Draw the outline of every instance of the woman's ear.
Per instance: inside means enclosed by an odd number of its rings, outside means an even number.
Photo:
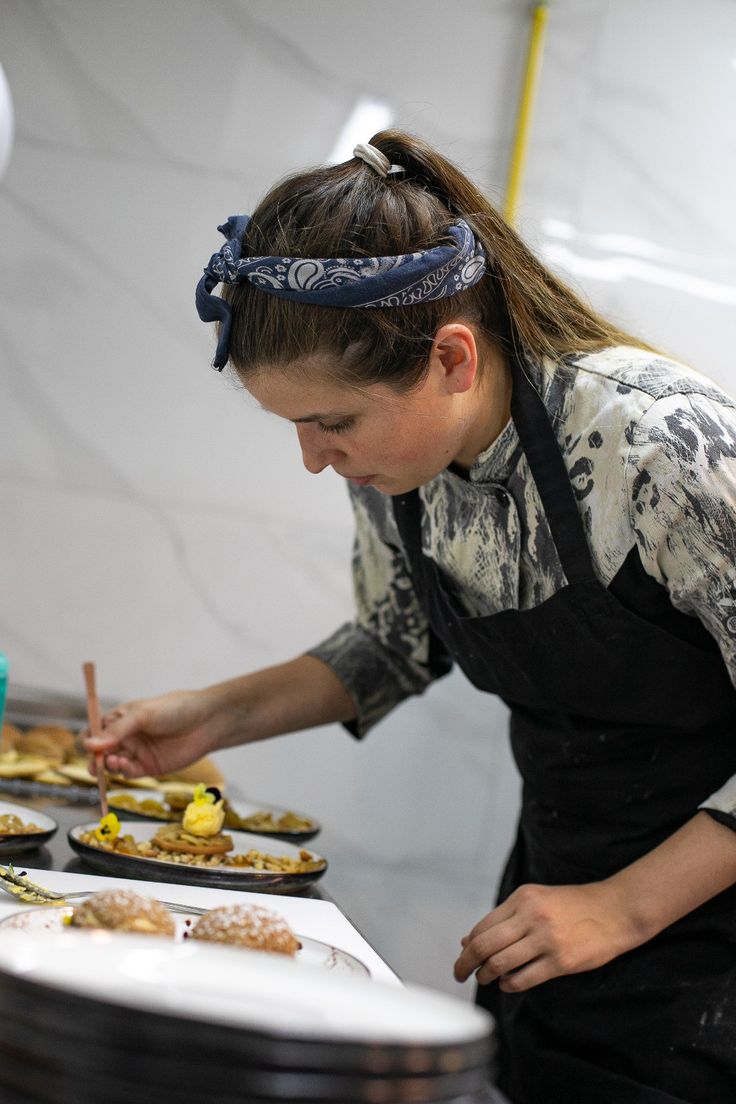
[[[449,323],[439,329],[434,340],[431,356],[439,373],[441,386],[449,394],[459,394],[470,390],[475,382],[478,371],[478,352],[474,332],[464,323]]]

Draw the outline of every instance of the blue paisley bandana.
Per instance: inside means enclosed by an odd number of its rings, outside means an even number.
[[[457,220],[447,230],[453,243],[409,254],[380,257],[319,259],[280,257],[242,257],[241,242],[250,220],[249,216],[231,216],[227,223],[217,228],[228,239],[222,249],[212,256],[197,286],[195,300],[200,319],[207,322],[219,321],[222,326],[213,365],[220,372],[228,360],[231,319],[230,305],[212,292],[216,284],[249,282],[268,294],[309,304],[347,308],[377,308],[403,306],[450,297],[475,285],[486,273],[485,251],[465,221]]]

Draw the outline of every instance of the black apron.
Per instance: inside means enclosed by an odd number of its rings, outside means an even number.
[[[429,618],[435,649],[452,657],[476,687],[499,695],[511,709],[511,747],[524,784],[518,837],[501,883],[499,902],[522,883],[578,884],[605,878],[651,850],[695,814],[697,806],[736,772],[736,695],[715,642],[698,620],[676,612],[665,590],[643,571],[635,548],[608,589],[596,578],[585,533],[564,461],[544,404],[520,363],[514,361],[511,411],[568,583],[538,607],[473,618],[465,615],[441,569],[421,551],[421,499],[416,491],[392,500],[418,597]],[[723,892],[643,945],[594,970],[552,980],[521,994],[503,994],[495,983],[478,988],[477,1002],[494,1013],[499,1031],[500,1087],[518,1104],[736,1104],[736,888]]]

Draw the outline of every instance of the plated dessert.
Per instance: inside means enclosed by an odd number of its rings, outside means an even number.
[[[185,923],[184,938],[271,952],[294,957],[301,945],[285,918],[276,912],[259,906],[237,904],[213,908],[192,922]],[[177,930],[172,913],[159,901],[127,889],[116,889],[98,892],[72,910],[65,922],[71,927],[163,936],[172,939],[176,937]]]
[[[277,913],[259,906],[236,905],[214,908],[198,919],[189,934],[191,939],[272,952],[293,958],[302,945],[284,918]]]
[[[274,910],[251,904],[238,904],[215,907],[201,915],[170,912],[162,902],[126,888],[115,888],[93,894],[78,906],[59,904],[17,912],[0,921],[0,927],[35,932],[57,932],[65,930],[93,930],[153,936],[176,942],[214,943],[254,951],[263,951],[310,966],[318,966],[335,972],[369,976],[370,972],[365,964],[347,952],[325,943],[296,934],[284,916]]]
[[[224,801],[218,788],[198,786],[179,823],[165,824],[153,821],[121,822],[115,813],[110,813],[98,822],[80,826],[69,833],[70,844],[83,858],[98,869],[118,871],[121,866],[149,879],[177,880],[228,887],[255,888],[286,892],[291,888],[310,884],[323,874],[327,865],[326,860],[308,850],[283,843],[276,849],[267,838],[222,831],[224,820]]]
[[[0,854],[12,854],[33,849],[40,846],[51,838],[57,830],[58,826],[52,818],[44,814],[15,803],[0,801]]]
[[[231,836],[222,836],[218,839],[208,839],[194,836],[181,830],[178,825],[167,829],[153,824],[153,835],[143,832],[148,822],[128,826],[128,832],[123,831],[123,821],[114,825],[110,819],[115,814],[110,814],[97,824],[82,826],[74,838],[85,846],[121,858],[138,858],[175,864],[201,870],[210,870],[228,868],[294,874],[301,874],[322,871],[326,865],[325,860],[305,849],[290,848],[288,854],[273,854],[235,843]]]
[[[97,929],[162,936],[174,938],[176,930],[172,915],[161,902],[126,889],[116,889],[100,892],[91,896],[80,905],[73,908],[67,917],[69,926],[78,928]]]
[[[31,821],[23,821],[20,816],[13,813],[0,813],[0,835],[20,835],[30,833],[36,833],[42,830],[41,826],[36,824]]]
[[[305,841],[316,836],[322,827],[314,818],[292,810],[245,801],[230,800],[226,797],[224,801],[224,828]],[[112,789],[107,795],[110,808],[147,819],[174,822],[181,819],[183,809],[188,801],[188,793],[166,786],[158,790],[141,793]]]

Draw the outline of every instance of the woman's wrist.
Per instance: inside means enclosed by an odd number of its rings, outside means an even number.
[[[203,726],[207,733],[211,751],[221,750],[259,738],[249,730],[249,717],[252,711],[249,707],[250,675],[241,678],[214,684],[197,691]]]
[[[631,868],[626,868],[601,883],[610,898],[610,906],[614,915],[618,918],[622,945],[619,954],[647,942],[667,926],[668,921],[663,918],[656,901],[649,899],[646,893],[642,894],[637,884],[637,878],[631,874]]]
[[[736,882],[736,833],[701,811],[653,850],[605,881],[614,907],[622,919],[622,931],[632,947],[647,941],[680,918]]]

